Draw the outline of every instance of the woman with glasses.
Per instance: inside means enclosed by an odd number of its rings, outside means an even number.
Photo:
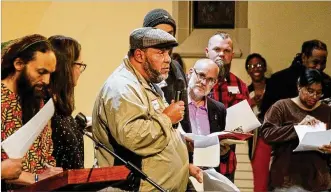
[[[84,148],[83,137],[79,130],[79,128],[72,115],[72,113],[75,107],[74,102],[74,89],[82,72],[85,70],[86,66],[83,62],[81,56],[81,46],[75,39],[65,36],[58,35],[49,37],[49,40],[54,48],[57,59],[56,71],[51,76],[50,87],[52,92],[55,105],[55,113],[51,120],[52,136],[54,147],[53,155],[56,160],[57,166],[67,169],[75,169],[84,168]]]
[[[257,53],[252,53],[254,54],[251,54],[246,58],[245,67],[248,74],[251,78],[252,82],[248,87],[249,92],[251,100],[251,106],[255,114],[258,115],[260,112],[259,108],[263,97],[266,85],[266,84],[268,80],[265,76],[265,72],[267,71],[267,65],[266,61],[261,55]]]
[[[270,170],[269,190],[282,187],[300,186],[306,190],[313,191],[321,191],[331,189],[331,183],[330,166],[328,163],[330,159],[331,149],[331,145],[320,146],[320,151],[315,151],[293,152],[299,142],[294,126],[300,124],[313,126],[317,122],[321,122],[326,124],[326,129],[331,129],[331,107],[320,102],[320,98],[323,96],[322,91],[322,83],[323,79],[321,73],[315,69],[306,69],[299,79],[297,85],[299,95],[294,98],[290,98],[281,100],[272,105],[266,114],[261,130],[261,135],[272,147],[272,154],[273,158]]]

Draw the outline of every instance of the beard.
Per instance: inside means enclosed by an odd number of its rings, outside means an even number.
[[[164,80],[164,75],[160,74],[162,73],[154,69],[153,68],[151,64],[148,60],[148,57],[145,63],[144,62],[143,68],[146,72],[149,77],[149,81],[152,83],[159,83]]]
[[[218,65],[219,69],[219,73],[218,77],[220,78],[224,78],[228,76],[229,74],[230,68],[230,64],[225,64],[223,60],[219,60],[215,62]]]
[[[188,88],[190,89],[190,93],[188,93],[192,96],[190,97],[194,100],[197,99],[199,100],[208,95],[209,91],[208,92],[207,87],[200,83],[196,83],[196,80],[192,79],[194,78],[191,78],[188,83]]]
[[[169,73],[165,73],[167,74],[161,74],[162,78],[162,81],[168,79],[169,75]]]
[[[42,100],[50,98],[50,96],[47,89],[45,84],[40,84],[32,85],[28,75],[27,72],[26,67],[22,72],[19,76],[16,83],[17,87],[17,92],[20,99],[20,102],[22,110],[22,119],[23,125],[29,121],[40,109]]]

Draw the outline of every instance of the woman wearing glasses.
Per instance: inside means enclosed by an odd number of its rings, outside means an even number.
[[[66,169],[75,169],[84,168],[84,150],[83,137],[79,130],[79,128],[73,117],[71,116],[74,109],[74,89],[82,72],[85,70],[86,66],[82,61],[81,54],[81,45],[76,40],[65,36],[57,35],[49,37],[49,40],[54,48],[57,59],[56,71],[51,75],[50,88],[51,88],[55,105],[55,114],[52,118],[51,124],[52,130],[52,136],[54,147],[53,155],[56,160],[57,166]]]
[[[265,116],[264,123],[261,129],[261,135],[272,147],[272,154],[273,158],[270,171],[269,191],[278,188],[290,187],[296,185],[310,191],[321,191],[331,189],[331,181],[330,168],[328,163],[330,159],[331,149],[331,145],[320,146],[320,149],[323,153],[316,151],[293,152],[299,142],[294,126],[300,124],[313,125],[317,122],[322,122],[326,124],[326,129],[331,129],[331,107],[320,102],[320,98],[323,96],[322,91],[322,84],[323,78],[319,71],[314,69],[306,69],[303,74],[299,77],[298,84],[298,89],[299,95],[294,98],[284,99],[277,102],[269,109]]]
[[[267,69],[267,65],[266,61],[261,55],[257,53],[252,53],[254,54],[251,54],[246,58],[245,67],[248,74],[251,78],[252,82],[248,87],[249,92],[251,100],[251,106],[255,114],[258,115],[260,112],[259,108],[263,97],[266,85],[268,80],[265,76],[265,73]]]

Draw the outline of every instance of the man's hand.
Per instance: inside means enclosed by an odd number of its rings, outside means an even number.
[[[173,125],[174,124],[175,124],[182,120],[184,116],[184,109],[185,111],[184,103],[183,101],[179,101],[175,103],[174,100],[173,100],[170,105],[166,108],[164,109],[163,113],[169,117]]]
[[[185,138],[186,143],[188,151],[190,152],[194,152],[194,140],[191,139],[191,138],[184,136]]]
[[[230,149],[230,145],[220,142],[220,155],[222,156],[226,154],[227,154]]]
[[[192,176],[200,183],[204,182],[203,181],[203,175],[202,170],[198,167],[192,164],[189,164],[189,172],[190,176]]]
[[[4,179],[8,180],[15,179],[19,178],[22,172],[22,159],[7,159],[1,162],[1,178]]]
[[[331,144],[327,145],[324,145],[321,147],[318,148],[325,153],[331,154]]]
[[[63,170],[61,167],[48,167],[43,173],[39,175],[39,181],[47,178],[60,173],[64,171]]]

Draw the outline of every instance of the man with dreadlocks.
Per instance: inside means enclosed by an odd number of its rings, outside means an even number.
[[[10,42],[2,47],[1,64],[1,139],[4,140],[18,130],[34,116],[43,105],[43,101],[48,89],[45,87],[49,84],[50,74],[56,70],[56,58],[51,45],[47,39],[40,35],[34,34],[17,39]],[[31,184],[38,181],[62,172],[62,168],[55,168],[55,161],[52,156],[53,144],[51,138],[51,130],[49,126],[46,126],[22,160],[23,170],[18,179],[6,180],[6,183],[25,185]],[[1,156],[2,161],[8,159],[7,155],[2,149]]]

